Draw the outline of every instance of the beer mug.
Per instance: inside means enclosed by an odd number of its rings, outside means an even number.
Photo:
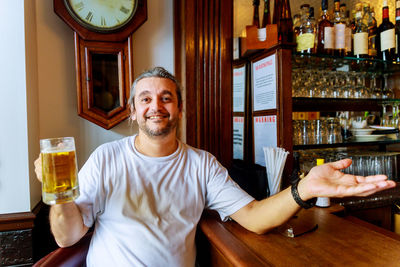
[[[59,138],[41,139],[40,146],[42,166],[42,194],[43,202],[50,205],[71,202],[79,196],[79,188],[77,176],[77,164],[74,139],[73,137],[63,137]]]

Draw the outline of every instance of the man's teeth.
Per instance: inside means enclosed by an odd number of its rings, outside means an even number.
[[[163,116],[151,116],[148,118],[153,119],[159,119],[165,117]]]

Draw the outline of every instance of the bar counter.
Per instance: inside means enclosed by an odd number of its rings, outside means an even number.
[[[365,222],[351,216],[341,217],[337,216],[343,209],[340,205],[335,205],[329,208],[313,208],[309,210],[301,210],[296,216],[287,223],[297,229],[308,227],[310,231],[295,237],[289,237],[283,234],[282,229],[275,229],[268,233],[260,235],[248,231],[233,221],[222,222],[216,214],[209,212],[205,213],[200,223],[201,232],[198,243],[200,253],[207,254],[198,256],[201,265],[214,266],[338,266],[400,266],[400,236],[394,233]],[[311,227],[317,225],[316,229]]]

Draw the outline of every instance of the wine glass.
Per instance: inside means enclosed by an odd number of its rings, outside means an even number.
[[[394,95],[393,90],[389,85],[388,82],[388,74],[385,74],[383,75],[384,79],[383,96],[383,98],[389,99],[387,98],[393,98]]]

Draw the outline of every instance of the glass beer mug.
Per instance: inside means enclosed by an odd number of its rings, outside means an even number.
[[[79,196],[79,188],[77,176],[77,164],[74,139],[73,137],[63,137],[59,138],[41,139],[40,146],[42,166],[42,194],[43,202],[50,205],[71,202]]]

